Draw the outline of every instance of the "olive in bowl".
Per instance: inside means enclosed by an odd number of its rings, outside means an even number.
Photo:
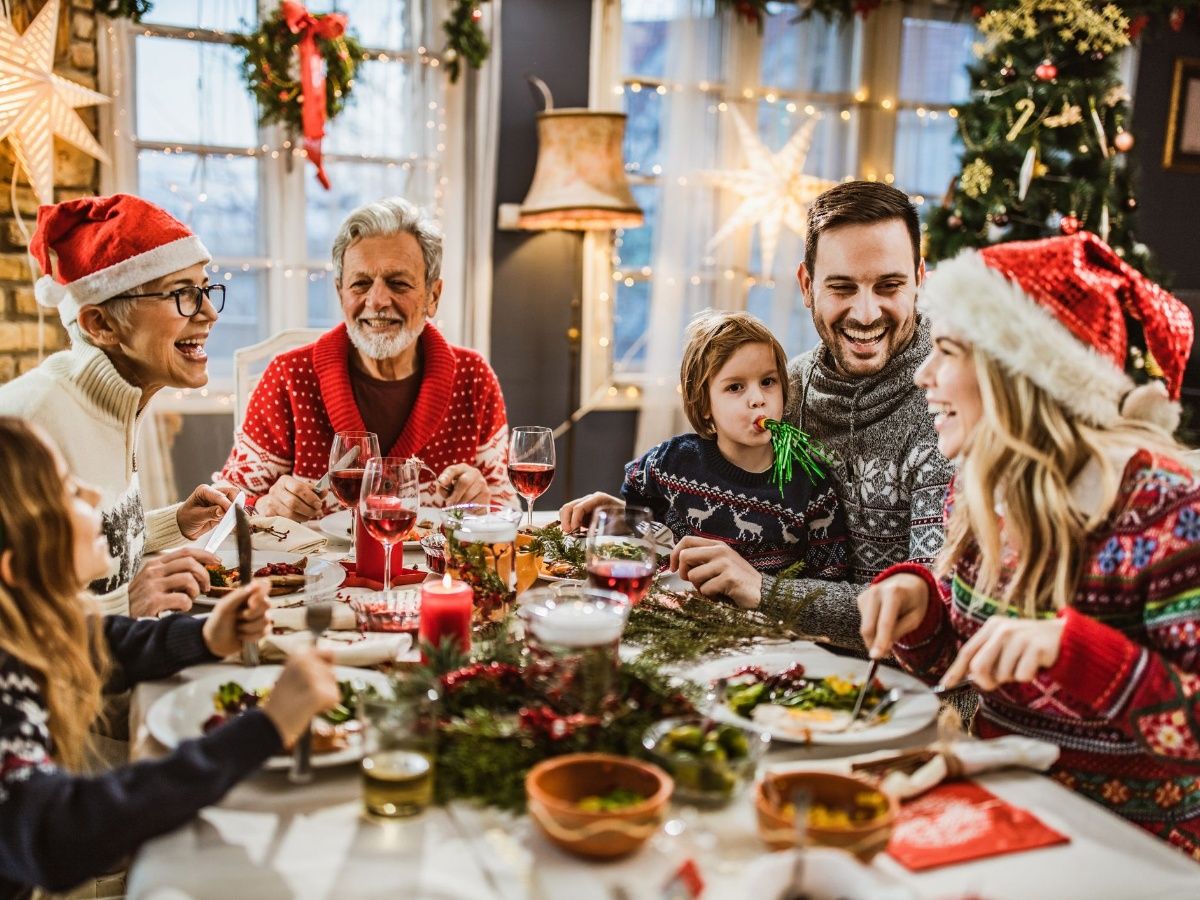
[[[697,717],[682,717],[663,720],[650,727],[643,736],[642,743],[650,758],[673,775],[676,784],[675,799],[681,802],[704,806],[720,806],[726,804],[743,788],[754,780],[757,765],[769,746],[770,737],[767,733]]]

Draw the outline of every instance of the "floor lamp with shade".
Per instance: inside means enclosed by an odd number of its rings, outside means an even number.
[[[645,217],[633,198],[625,173],[622,150],[626,116],[622,113],[576,108],[555,109],[549,90],[539,79],[530,78],[545,98],[545,109],[538,114],[538,156],[532,183],[518,214],[517,227],[524,230],[578,232],[574,272],[582,277],[582,232],[640,227]],[[579,398],[581,369],[582,304],[577,290],[571,301],[571,321],[567,334],[569,358],[567,417],[554,436],[566,435],[564,485],[567,498],[573,497],[573,475],[575,440],[574,417]]]

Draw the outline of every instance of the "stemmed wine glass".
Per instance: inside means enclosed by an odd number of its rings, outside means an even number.
[[[330,485],[340,504],[351,511],[350,539],[352,552],[356,542],[356,517],[355,512],[359,502],[365,468],[367,461],[380,455],[379,441],[375,433],[363,431],[340,431],[335,434],[329,455]],[[360,451],[350,464],[340,469],[334,469],[343,457],[354,447]]]
[[[651,537],[651,510],[638,506],[604,506],[593,513],[586,541],[586,564],[590,583],[596,587],[617,591],[624,594],[632,605],[638,604],[647,594],[658,568],[656,547]]]
[[[522,426],[512,429],[510,436],[508,466],[509,478],[518,494],[528,502],[529,527],[533,526],[533,502],[546,491],[552,482],[555,470],[555,449],[553,433],[550,428],[537,426]]]
[[[384,546],[384,591],[391,590],[391,555],[394,544],[401,542],[410,532],[418,516],[420,463],[415,460],[390,457],[375,457],[366,462],[359,505],[360,516],[368,534]]]

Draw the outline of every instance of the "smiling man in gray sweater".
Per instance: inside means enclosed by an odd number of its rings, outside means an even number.
[[[726,595],[745,608],[769,602],[772,615],[787,616],[801,632],[847,649],[863,650],[855,600],[863,585],[890,565],[907,560],[930,563],[942,546],[942,500],[953,470],[936,449],[936,437],[923,392],[914,384],[913,375],[930,350],[928,325],[916,312],[917,291],[925,275],[917,211],[904,193],[879,182],[851,182],[838,185],[818,197],[809,209],[805,259],[797,274],[822,344],[789,363],[790,403],[784,417],[824,444],[832,458],[836,484],[847,515],[852,581],[843,583],[804,578],[777,579],[756,572],[725,544],[688,537],[679,548],[680,573],[707,596]]]

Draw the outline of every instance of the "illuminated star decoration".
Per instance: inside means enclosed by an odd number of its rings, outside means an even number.
[[[778,153],[772,154],[735,108],[730,107],[738,136],[747,160],[745,169],[702,172],[701,176],[707,183],[730,189],[743,198],[737,209],[713,236],[708,245],[711,249],[742,227],[758,224],[760,231],[762,273],[770,275],[781,227],[785,225],[798,235],[805,235],[807,208],[810,202],[836,183],[802,174],[818,119],[812,115],[806,120]]]
[[[25,32],[19,36],[7,18],[0,16],[0,140],[8,139],[40,202],[53,203],[54,135],[58,136],[103,162],[109,163],[108,157],[74,108],[110,102],[107,97],[53,73],[56,26],[60,0],[49,0]]]

